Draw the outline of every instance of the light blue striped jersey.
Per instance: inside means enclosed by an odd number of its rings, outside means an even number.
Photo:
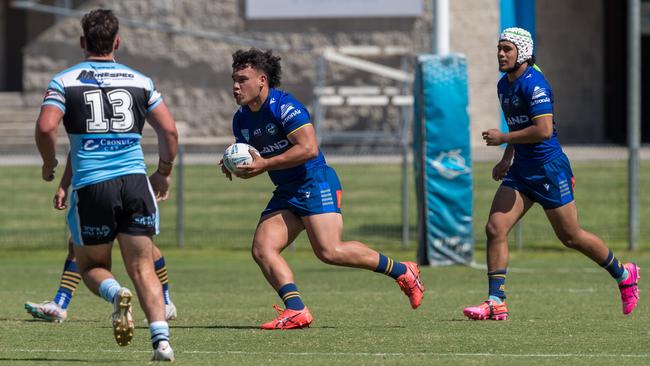
[[[63,122],[70,141],[73,174],[72,185],[74,189],[129,174],[147,174],[140,142],[146,115],[162,102],[162,97],[155,89],[153,82],[150,78],[124,65],[111,61],[92,60],[82,62],[55,75],[45,93],[42,105],[50,105],[60,108],[64,113]]]

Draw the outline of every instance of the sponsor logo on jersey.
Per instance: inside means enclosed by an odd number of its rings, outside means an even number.
[[[82,70],[77,78],[81,83],[90,84],[101,84],[103,79],[132,79],[135,77],[134,74],[126,72],[96,72],[93,70]]]
[[[535,86],[533,91],[532,98],[533,100],[544,97],[548,97],[548,95],[546,93],[545,89],[538,87],[540,86]]]
[[[266,128],[267,132],[271,135],[275,135],[277,132],[277,127],[272,123],[268,123],[266,126]]]
[[[511,99],[511,102],[514,107],[519,107],[520,105],[520,99],[515,95],[513,95]]]
[[[513,126],[515,125],[528,123],[530,119],[527,115],[518,115],[520,116],[516,116],[508,117],[507,116],[506,121],[509,126]]]
[[[292,112],[285,118],[284,118],[282,122],[283,126],[288,122],[294,117],[302,113],[301,110],[297,109]]]
[[[44,96],[44,100],[55,100],[65,104],[65,98],[59,91],[51,89],[49,89],[45,92]]]
[[[260,136],[262,132],[261,133],[261,129],[255,129],[253,134],[255,137]]]
[[[288,103],[286,104],[281,105],[280,110],[281,108],[281,114],[280,118],[284,120],[287,115],[293,110],[296,108],[290,103]]]
[[[268,145],[263,147],[260,151],[261,154],[269,154],[274,152],[279,151],[285,148],[289,145],[289,141],[287,139],[283,139],[273,144]]]
[[[269,104],[273,104],[277,101],[276,100],[275,98],[271,98],[271,99]]]
[[[246,141],[249,141],[250,138],[249,131],[248,129],[240,129],[241,133]]]
[[[85,84],[91,84],[95,85],[100,83],[95,77],[94,73],[96,73],[94,71],[82,70],[76,79]]]
[[[140,140],[136,138],[84,138],[82,141],[83,151],[116,151],[130,147],[136,145]]]
[[[546,97],[541,99],[532,100],[530,104],[531,107],[536,105],[538,104],[549,103],[551,102],[550,98]]]

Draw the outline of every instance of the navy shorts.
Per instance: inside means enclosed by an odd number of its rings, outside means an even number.
[[[340,182],[336,173],[331,167],[326,166],[309,170],[304,178],[296,181],[278,185],[274,191],[273,196],[270,200],[265,209],[260,215],[263,216],[273,212],[286,209],[291,211],[301,217],[324,213],[341,213],[341,206],[342,190]]]
[[[506,176],[503,180],[502,185],[513,188],[526,196],[534,202],[538,203],[545,209],[551,209],[560,207],[574,200],[574,191],[575,179],[568,159],[564,153],[558,157],[542,165],[536,164],[513,164],[510,168]]]
[[[152,236],[159,233],[159,220],[158,209],[155,197],[147,176],[143,174],[133,174],[119,177],[79,188],[73,191],[70,198],[70,206],[67,219],[73,242],[77,245],[89,245],[111,243],[115,238],[118,232],[134,235]]]

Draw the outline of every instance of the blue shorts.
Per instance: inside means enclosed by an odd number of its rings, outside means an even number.
[[[503,186],[510,187],[525,195],[534,202],[538,203],[545,209],[551,209],[560,207],[574,200],[574,190],[575,180],[570,165],[569,161],[565,154],[563,154],[543,165],[535,164],[518,164],[515,162],[510,168],[502,183]]]
[[[273,193],[273,196],[260,216],[263,216],[276,211],[286,209],[291,211],[301,217],[324,213],[341,213],[341,208],[342,188],[336,172],[330,166],[325,166],[307,171],[306,175],[303,179],[283,184],[277,186]]]

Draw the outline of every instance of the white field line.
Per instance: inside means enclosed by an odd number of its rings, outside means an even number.
[[[182,351],[175,351],[176,354],[196,354],[219,355],[240,355],[307,356],[322,356],[329,357],[333,356],[382,357],[395,357],[416,356],[427,357],[431,356],[444,357],[499,357],[522,358],[600,358],[604,357],[609,358],[650,358],[650,353],[631,354],[593,353],[538,353],[518,354],[496,353],[473,353],[415,352],[411,353],[393,352],[286,352],[226,351],[208,351],[194,350]],[[0,349],[0,352],[39,353],[85,353],[89,354],[94,353],[122,353],[126,354],[145,353],[151,353],[151,351],[137,350],[73,350],[51,349]]]

